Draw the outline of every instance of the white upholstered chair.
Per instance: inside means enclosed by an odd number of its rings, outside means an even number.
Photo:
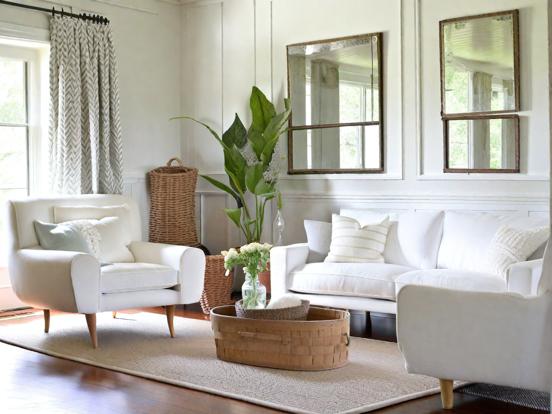
[[[432,376],[440,379],[443,408],[453,407],[453,380],[487,383],[550,392],[552,383],[552,249],[549,245],[544,260],[543,272],[533,272],[533,286],[538,286],[531,295],[458,291],[425,286],[406,286],[399,293],[397,303],[397,331],[399,345],[405,359],[408,372]]]
[[[93,346],[97,348],[96,313],[104,311],[114,311],[131,308],[157,306],[165,306],[170,335],[174,336],[173,320],[175,305],[199,302],[203,287],[205,260],[204,253],[196,248],[140,241],[142,236],[140,215],[136,203],[127,197],[116,195],[85,195],[70,197],[48,198],[29,198],[10,201],[8,205],[8,237],[9,273],[13,289],[21,301],[34,307],[44,309],[45,332],[49,331],[50,309],[85,314]],[[55,206],[119,206],[124,204],[129,207],[129,224],[133,242],[128,246],[135,259],[134,263],[114,263],[103,267],[93,255],[69,251],[44,250],[39,247],[33,224],[35,220],[54,222],[53,211]]]

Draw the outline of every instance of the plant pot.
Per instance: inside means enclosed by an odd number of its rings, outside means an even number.
[[[267,295],[271,293],[271,277],[270,266],[268,263],[267,270],[263,272],[260,272],[258,276],[260,283],[262,283],[266,288]]]

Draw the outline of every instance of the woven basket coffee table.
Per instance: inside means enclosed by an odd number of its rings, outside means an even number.
[[[350,316],[348,311],[310,307],[307,320],[262,320],[236,317],[235,306],[221,306],[211,310],[211,323],[214,334],[218,359],[225,361],[281,369],[311,371],[334,369],[346,365],[348,361],[349,327]]]

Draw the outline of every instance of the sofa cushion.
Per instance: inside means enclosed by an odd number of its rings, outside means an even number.
[[[332,230],[330,251],[324,261],[327,262],[345,262],[384,263],[383,253],[385,246],[390,223],[387,217],[383,221],[373,224],[361,226],[357,220],[351,218],[333,214],[332,217]]]
[[[101,268],[100,289],[102,293],[117,293],[149,290],[169,288],[178,284],[178,272],[170,267],[161,265],[145,263],[115,263]]]
[[[436,287],[467,291],[502,292],[507,291],[506,280],[495,275],[487,273],[462,271],[446,269],[431,269],[429,270],[418,270],[412,271],[399,275],[396,279],[396,295],[405,285],[419,285]]]
[[[307,262],[309,263],[314,262],[322,262],[328,254],[330,249],[332,224],[328,222],[317,221],[313,220],[304,220],[304,227],[306,232],[309,251]]]
[[[480,272],[487,268],[487,253],[492,239],[501,225],[508,225],[514,228],[525,229],[546,225],[545,219],[515,215],[497,215],[489,213],[473,212],[460,212],[448,211],[445,215],[442,239],[438,255],[437,267],[442,268]]]
[[[388,263],[409,266],[420,269],[432,269],[436,267],[438,250],[441,241],[444,212],[440,211],[414,211],[416,212],[389,213],[390,220],[392,220],[384,252],[384,261]],[[341,209],[341,215],[354,218],[363,225],[375,223],[387,214],[381,212],[370,210],[348,209]]]
[[[303,293],[349,296],[355,296],[395,300],[395,279],[401,274],[413,270],[411,267],[380,263],[310,263],[291,273],[290,290]]]

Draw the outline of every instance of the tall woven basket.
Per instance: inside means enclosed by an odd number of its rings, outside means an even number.
[[[149,228],[149,240],[153,242],[174,244],[190,246],[198,246],[199,244],[196,228],[195,213],[195,193],[198,171],[194,168],[184,167],[180,158],[171,158],[165,166],[157,168],[148,173],[151,202]]]
[[[224,256],[220,255],[207,255],[204,281],[204,289],[200,301],[202,309],[205,314],[209,314],[211,309],[219,306],[231,304],[234,302],[231,297],[233,280],[233,271],[227,277],[225,274],[226,270],[224,267]]]

